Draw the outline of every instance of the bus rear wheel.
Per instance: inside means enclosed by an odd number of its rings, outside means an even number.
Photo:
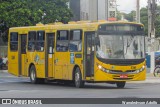
[[[31,83],[36,84],[40,83],[44,83],[44,79],[37,78],[36,75],[36,71],[35,66],[32,65],[30,69],[30,79]]]
[[[124,88],[126,83],[127,82],[116,82],[117,88]]]
[[[79,68],[77,67],[75,71],[74,76],[75,87],[80,88],[84,87],[84,81],[82,81],[82,76]]]

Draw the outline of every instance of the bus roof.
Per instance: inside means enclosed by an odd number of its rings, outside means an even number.
[[[133,22],[123,21],[112,21],[100,20],[98,21],[79,21],[75,22],[75,21],[68,22],[68,24],[64,24],[60,22],[45,24],[41,24],[43,23],[36,24],[36,26],[30,26],[18,27],[14,27],[10,28],[10,31],[18,30],[19,29],[23,29],[30,30],[38,28],[37,29],[43,28],[47,29],[45,28],[50,29],[73,29],[80,28],[78,29],[83,28],[91,27],[95,29],[99,26],[97,25],[104,24],[135,24],[144,26],[140,23]]]

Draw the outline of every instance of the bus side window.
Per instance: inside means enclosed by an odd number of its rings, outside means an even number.
[[[63,52],[69,51],[68,50],[68,46],[69,32],[66,30],[62,30],[64,31],[57,31],[57,38],[56,51]]]
[[[30,31],[28,35],[28,51],[35,51],[35,45],[36,35],[36,31]]]
[[[16,32],[11,32],[10,35],[10,50],[13,51],[17,51],[18,49],[18,33]]]
[[[44,51],[44,44],[45,36],[45,32],[43,31],[39,31],[37,32],[36,45],[36,50],[39,51]]]
[[[70,38],[69,49],[71,52],[75,52],[83,50],[82,49],[82,30],[71,30],[70,33]]]

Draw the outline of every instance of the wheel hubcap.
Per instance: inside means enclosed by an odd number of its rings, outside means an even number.
[[[75,75],[75,79],[76,83],[79,83],[79,77],[80,79],[79,73],[76,73]]]
[[[33,82],[35,79],[35,74],[33,70],[31,72],[31,78]]]

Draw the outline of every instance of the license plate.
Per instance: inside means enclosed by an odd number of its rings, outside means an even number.
[[[121,76],[120,74],[120,78],[128,78],[128,75],[126,75],[122,74]]]

